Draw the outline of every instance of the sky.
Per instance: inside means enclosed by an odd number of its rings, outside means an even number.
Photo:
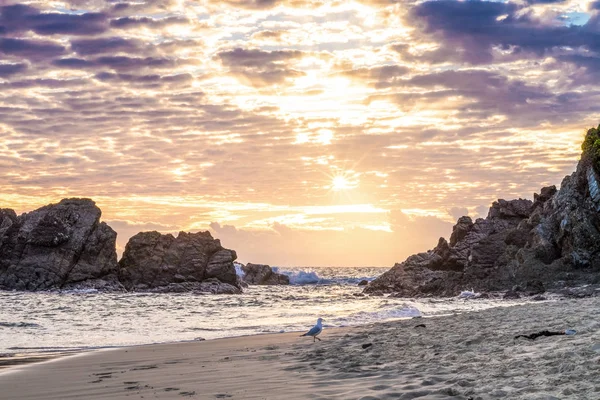
[[[465,1],[321,0],[140,0],[0,1],[0,206],[23,213],[68,197],[91,197],[102,210],[102,219],[118,232],[117,249],[121,254],[129,237],[140,231],[156,230],[165,233],[209,231],[226,247],[236,250],[239,261],[284,266],[390,266],[411,254],[433,248],[441,235],[447,238],[459,216],[484,217],[494,199],[532,198],[543,186],[557,184],[576,167],[585,130],[600,123],[600,1],[576,0]]]

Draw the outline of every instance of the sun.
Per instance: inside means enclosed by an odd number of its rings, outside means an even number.
[[[332,185],[332,189],[336,191],[344,190],[352,188],[352,184],[348,181],[346,177],[340,175],[333,177]]]

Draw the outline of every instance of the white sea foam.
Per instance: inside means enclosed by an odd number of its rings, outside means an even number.
[[[290,284],[295,285],[316,284],[324,281],[315,271],[311,271],[301,270],[295,271],[283,270],[278,267],[272,267],[273,271],[288,276],[290,280]]]
[[[457,297],[467,299],[476,297],[480,294],[478,293],[477,293],[472,290],[464,290],[466,291],[462,291]]]
[[[241,278],[243,278],[245,275],[245,273],[242,268],[243,265],[239,263],[235,262],[234,263],[234,264],[237,276],[238,276]]]
[[[242,295],[222,295],[200,296],[189,293],[109,293],[80,291],[74,292],[0,292],[0,353],[36,351],[30,346],[54,348],[92,348],[194,340],[199,336],[208,339],[272,332],[284,332],[302,331],[313,324],[317,316],[322,317],[327,327],[360,325],[393,319],[436,315],[481,309],[510,303],[506,301],[482,300],[466,302],[459,298],[439,299],[405,299],[380,296],[361,296],[362,288],[356,285],[362,279],[370,280],[387,270],[379,268],[286,268],[280,270],[292,277],[294,285],[278,286],[249,286]]]

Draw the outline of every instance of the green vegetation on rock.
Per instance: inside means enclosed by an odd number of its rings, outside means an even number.
[[[592,128],[588,130],[585,138],[582,144],[582,148],[583,152],[589,156],[596,171],[600,171],[600,125],[596,128]]]

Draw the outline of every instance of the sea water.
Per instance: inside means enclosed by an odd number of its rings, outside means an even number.
[[[291,286],[250,286],[240,295],[202,295],[187,293],[157,294],[143,293],[105,293],[93,291],[43,292],[0,291],[0,353],[6,354],[48,351],[64,351],[119,346],[210,339],[254,334],[305,331],[313,325],[318,317],[323,318],[325,328],[361,325],[401,318],[424,317],[477,310],[511,303],[495,300],[470,300],[458,297],[454,298],[412,299],[362,295],[362,288],[357,285],[363,279],[370,281],[388,269],[386,268],[279,268],[279,272],[289,275]]]

